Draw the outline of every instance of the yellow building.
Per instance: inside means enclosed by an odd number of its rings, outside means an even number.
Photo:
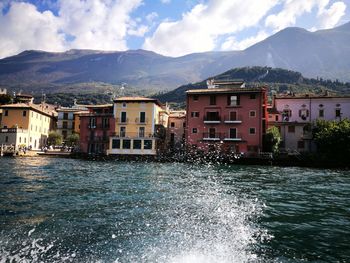
[[[139,155],[156,155],[158,150],[162,148],[166,134],[166,128],[168,124],[168,115],[167,111],[159,101],[155,99],[139,97],[122,97],[114,100],[115,133],[110,139],[108,154]]]
[[[50,105],[44,103],[39,105],[28,103],[18,103],[16,104],[9,104],[0,106],[3,112],[0,127],[0,145],[12,145],[17,149],[20,147],[27,147],[30,149],[37,150],[46,145],[48,136],[50,130],[54,129],[55,125],[55,119],[57,114]]]

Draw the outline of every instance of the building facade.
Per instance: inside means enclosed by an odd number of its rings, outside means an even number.
[[[7,145],[12,145],[17,149],[20,147],[26,147],[30,149],[38,150],[45,146],[46,146],[49,132],[55,128],[57,113],[52,109],[50,105],[44,104],[45,103],[38,105],[30,103],[19,103],[15,104],[1,105],[3,113],[0,132],[0,144]]]
[[[88,113],[80,113],[80,152],[88,154],[106,154],[109,144],[109,139],[115,129],[115,123],[113,113],[113,104],[108,104],[106,105],[102,105],[86,106],[88,109]]]
[[[337,96],[326,94],[322,95],[308,94],[294,94],[278,95],[274,96],[272,106],[275,117],[269,122],[269,126],[275,126],[279,128],[281,134],[282,140],[281,148],[288,151],[293,151],[304,152],[315,151],[316,149],[312,139],[312,129],[317,119],[332,121],[332,120],[339,121],[345,118],[350,118],[350,96]]]
[[[159,101],[155,99],[139,97],[121,97],[114,100],[114,106],[115,128],[114,135],[110,139],[109,149],[106,154],[125,155],[156,155],[157,153],[165,148],[165,144],[166,128],[168,124],[168,115],[167,111]]]
[[[61,107],[56,110],[58,114],[57,128],[57,132],[62,135],[64,141],[65,140],[66,140],[68,136],[73,134],[74,133],[79,133],[79,124],[80,126],[79,115],[78,116],[77,113],[82,114],[84,113],[88,113],[88,108],[87,110],[86,106],[81,106],[75,105],[72,107]]]
[[[185,139],[186,117],[186,111],[182,110],[178,111],[170,111],[169,116],[168,122],[167,137],[166,135],[168,148],[170,150],[176,150],[181,149],[184,147],[185,143]]]
[[[243,153],[247,155],[255,155],[262,151],[263,139],[267,126],[267,99],[265,87],[255,87],[249,88],[245,87],[243,82],[229,81],[212,81],[208,83],[208,89],[188,90],[187,95],[186,142],[190,149],[196,149],[205,152],[214,151],[218,151],[225,154],[239,153]]]

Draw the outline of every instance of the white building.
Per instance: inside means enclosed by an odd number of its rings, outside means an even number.
[[[339,121],[345,118],[350,119],[350,96],[319,95],[299,94],[290,94],[286,95],[276,95],[273,99],[273,103],[272,108],[269,114],[269,126],[277,126],[280,130],[282,138],[282,148],[293,151],[295,150],[300,152],[307,151],[312,151],[316,148],[312,142],[312,126],[317,119],[330,120],[337,120]]]

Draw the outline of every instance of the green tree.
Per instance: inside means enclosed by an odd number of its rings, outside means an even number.
[[[279,149],[279,145],[281,141],[281,136],[279,131],[277,127],[273,126],[269,128],[268,128],[264,138],[264,151],[276,153],[278,153]]]
[[[78,145],[80,137],[79,138],[79,134],[75,133],[73,134],[72,134],[68,136],[66,141],[67,145],[67,146],[72,147]]]
[[[12,97],[10,95],[6,94],[1,94],[0,97],[0,105],[4,104],[8,104],[11,103],[12,99]]]
[[[318,120],[314,129],[313,132],[314,139],[317,146],[317,150],[320,157],[324,159],[328,160],[332,162],[345,164],[349,161],[350,151],[350,120],[346,119],[340,121],[332,121]]]
[[[61,135],[57,132],[55,131],[53,131],[49,133],[48,140],[48,144],[51,145],[61,145],[62,143],[62,135]]]

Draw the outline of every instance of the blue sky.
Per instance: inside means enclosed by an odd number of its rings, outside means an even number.
[[[350,0],[194,0],[17,0],[0,0],[0,58],[13,55],[28,49],[42,50],[59,52],[71,49],[83,49],[110,50],[147,49],[167,56],[182,56],[190,53],[210,51],[242,50],[260,41],[286,27],[297,26],[312,31],[334,27],[350,21]]]

